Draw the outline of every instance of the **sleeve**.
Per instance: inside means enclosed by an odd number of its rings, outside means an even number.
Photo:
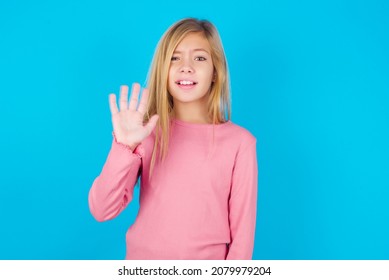
[[[117,142],[115,138],[114,139],[108,157],[99,176],[95,179],[89,192],[88,200],[90,210],[95,219],[101,222],[115,218],[129,203],[132,200],[134,188],[140,173],[141,159],[144,152],[141,144],[133,151],[124,145]]]
[[[232,178],[232,183],[229,201],[229,215],[231,242],[229,245],[229,250],[226,259],[235,260],[239,260],[252,259],[254,243],[256,219],[257,199],[257,189],[258,175],[256,151],[256,139],[254,138],[246,148],[239,151],[235,161]]]

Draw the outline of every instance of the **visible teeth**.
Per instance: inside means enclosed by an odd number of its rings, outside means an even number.
[[[179,84],[184,85],[192,85],[195,84],[191,81],[179,81]]]

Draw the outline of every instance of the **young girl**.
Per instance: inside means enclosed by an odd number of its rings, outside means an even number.
[[[257,182],[256,138],[246,130],[230,121],[229,79],[226,60],[218,32],[209,21],[189,18],[177,22],[166,31],[158,44],[149,75],[148,88],[143,90],[139,106],[138,101],[140,90],[139,84],[134,84],[128,102],[128,86],[121,86],[118,109],[115,94],[110,94],[109,101],[113,126],[113,140],[111,149],[101,173],[94,181],[89,194],[89,204],[91,212],[98,222],[115,218],[132,200],[134,187],[140,175],[140,206],[137,218],[126,234],[126,259],[252,259],[256,218]]]

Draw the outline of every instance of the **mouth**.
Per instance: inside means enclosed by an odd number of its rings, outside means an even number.
[[[180,88],[187,89],[193,88],[197,83],[197,82],[190,80],[179,80],[175,82]]]

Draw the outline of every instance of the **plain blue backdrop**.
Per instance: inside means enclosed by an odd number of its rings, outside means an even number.
[[[99,224],[91,217],[86,196],[94,179],[100,172],[112,142],[108,95],[111,91],[118,93],[121,84],[144,83],[156,44],[163,33],[173,22],[188,16],[210,19],[218,27],[223,41],[230,69],[232,90],[232,121],[250,130],[258,140],[259,181],[258,214],[254,259],[389,259],[389,253],[389,39],[389,2],[384,0],[348,1],[343,0],[311,1],[167,1],[2,1],[0,5],[0,61],[1,123],[0,152],[1,156],[0,201],[0,259],[123,259],[125,252],[125,232],[135,219],[138,205],[136,200],[115,220]]]

